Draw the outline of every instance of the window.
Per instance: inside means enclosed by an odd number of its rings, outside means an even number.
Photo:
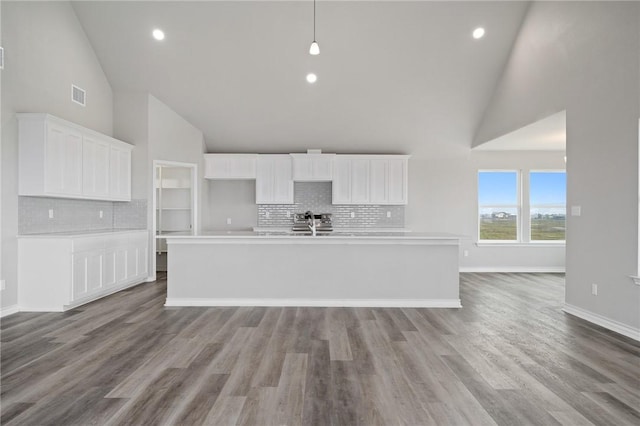
[[[518,171],[480,171],[478,177],[479,223],[479,239],[495,241],[517,241],[519,237],[518,226],[519,209],[518,176]]]
[[[543,171],[531,171],[529,177],[530,211],[530,241],[565,240],[566,218],[566,173],[557,171],[553,172]]]
[[[479,213],[478,240],[482,242],[526,243],[533,242],[560,242],[565,240],[566,216],[566,171],[534,171],[523,173],[519,171],[501,170],[478,171],[478,197]]]

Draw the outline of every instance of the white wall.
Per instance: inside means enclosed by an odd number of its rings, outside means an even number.
[[[207,196],[207,201],[204,207],[202,219],[202,228],[205,230],[236,230],[249,229],[257,226],[258,208],[255,202],[255,180],[205,180],[204,186],[203,190]],[[229,226],[227,223],[227,218],[231,218],[232,222]]]
[[[155,97],[146,93],[117,92],[114,96],[114,136],[136,145],[132,157],[132,198],[147,200],[147,224],[151,230],[155,212],[153,208],[153,161],[158,160],[194,163],[198,165],[198,198],[200,202],[196,229],[200,227],[203,207],[206,203],[207,195],[203,188],[204,141],[202,132]],[[150,253],[154,253],[154,241],[150,240]],[[153,265],[153,256],[150,256],[150,269]]]
[[[628,277],[638,272],[638,119],[640,115],[640,4],[633,2],[540,2],[532,4],[504,73],[476,138],[477,143],[559,110],[567,109],[567,153],[568,205],[582,206],[582,216],[568,218],[566,303],[578,309],[580,314],[589,319],[640,331],[640,288]],[[590,294],[593,282],[599,285],[598,296]]]
[[[2,106],[2,268],[1,275],[6,281],[6,290],[2,292],[1,308],[17,304],[17,263],[18,199],[17,195],[18,179],[18,142],[16,112],[47,112],[108,135],[112,135],[112,92],[109,83],[81,26],[68,2],[4,2],[0,5],[2,9],[1,18],[2,42],[5,49],[5,68],[1,71],[3,89],[1,102]],[[72,82],[87,91],[87,107],[82,107],[71,102],[71,86]]]

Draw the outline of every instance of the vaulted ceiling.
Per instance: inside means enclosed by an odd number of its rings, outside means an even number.
[[[408,153],[419,155],[454,149],[469,150],[475,132],[505,64],[527,8],[526,2],[418,2],[318,1],[317,6],[317,37],[322,53],[314,57],[307,53],[312,38],[313,10],[312,1],[204,2],[131,2],[93,1],[72,4],[115,92],[142,91],[151,93],[203,131],[210,152],[295,152],[317,147],[329,152]],[[163,29],[167,37],[160,43],[150,36],[155,27]],[[470,34],[478,26],[486,27],[486,36],[477,41]],[[308,72],[317,73],[318,81],[311,85],[304,79]]]

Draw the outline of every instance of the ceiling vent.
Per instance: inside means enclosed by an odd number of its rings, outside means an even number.
[[[74,85],[72,85],[72,101],[80,105],[85,106],[86,106],[86,91]]]
[[[4,48],[2,47],[0,47],[0,69],[4,69]]]

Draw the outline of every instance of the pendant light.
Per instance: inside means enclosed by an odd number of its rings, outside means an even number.
[[[314,55],[318,55],[320,52],[319,46],[315,39],[316,17],[316,0],[314,0],[313,3],[313,12],[314,10],[313,17],[313,41],[311,45],[309,50],[309,54]]]

